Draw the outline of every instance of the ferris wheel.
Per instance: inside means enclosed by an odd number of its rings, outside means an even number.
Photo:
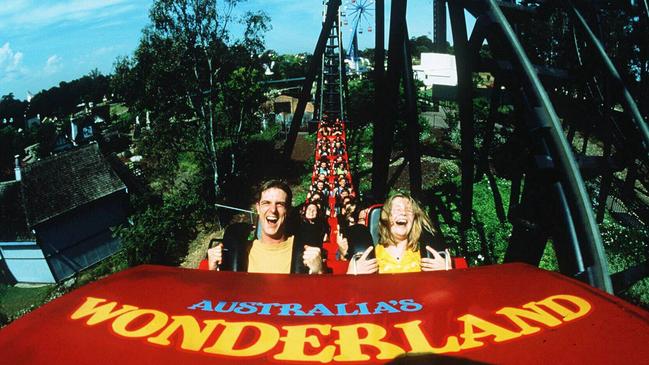
[[[372,24],[372,19],[374,12],[374,0],[345,0],[341,15],[344,26],[349,29],[350,39],[347,54],[347,58],[351,60],[356,60],[358,57],[358,36],[363,34],[365,32],[371,33],[373,31]]]
[[[345,0],[344,4],[343,19],[344,25],[349,27],[354,34],[363,34],[364,31],[371,32],[373,31],[371,22],[374,10],[374,0]]]

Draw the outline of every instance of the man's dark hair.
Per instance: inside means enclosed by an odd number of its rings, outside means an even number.
[[[261,196],[263,192],[267,190],[272,188],[276,188],[281,190],[285,192],[287,196],[287,207],[291,208],[292,204],[292,192],[288,184],[281,180],[267,180],[260,185],[258,189],[255,197],[255,201],[258,202],[261,200]]]

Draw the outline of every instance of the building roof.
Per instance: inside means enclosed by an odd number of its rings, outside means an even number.
[[[124,184],[101,153],[97,144],[95,143],[39,161],[25,167],[22,176],[22,191],[27,223],[31,227],[76,208],[126,188]]]
[[[25,241],[33,241],[34,237],[27,225],[21,192],[21,183],[18,181],[10,181],[6,182],[0,182],[0,242]]]

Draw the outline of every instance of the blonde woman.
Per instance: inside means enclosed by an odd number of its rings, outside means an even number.
[[[368,248],[362,255],[349,265],[348,274],[367,274],[376,272],[383,273],[398,273],[443,270],[449,268],[449,263],[446,258],[429,246],[425,248],[432,256],[431,258],[421,257],[419,240],[424,229],[434,234],[433,226],[426,214],[412,197],[405,194],[396,194],[387,199],[381,211],[379,227],[380,243],[374,247]],[[372,249],[375,249],[375,259],[369,259]]]

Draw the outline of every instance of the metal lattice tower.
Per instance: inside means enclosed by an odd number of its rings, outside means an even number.
[[[446,46],[446,28],[447,24],[446,19],[446,2],[443,0],[433,0],[433,41],[436,52],[442,53],[447,51]]]
[[[340,12],[338,12],[327,39],[321,62],[321,70],[316,97],[318,101],[319,110],[317,114],[320,120],[326,119],[330,120],[341,119],[345,119],[344,100],[344,76],[345,66],[342,45],[342,37],[340,27]],[[325,15],[328,1],[323,1]]]

